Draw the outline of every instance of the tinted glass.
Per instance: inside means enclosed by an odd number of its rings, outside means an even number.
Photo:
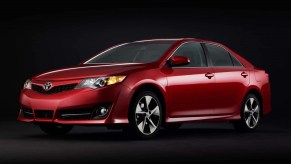
[[[214,66],[233,66],[233,64],[230,56],[228,52],[223,48],[219,46],[211,44],[206,44],[206,48],[213,65]]]
[[[230,55],[234,66],[242,66],[242,65],[236,58],[231,55]]]
[[[86,62],[85,64],[104,63],[145,63],[154,62],[160,59],[167,50],[173,45],[174,41],[153,41],[151,42],[136,42],[123,45],[104,52],[100,54],[99,54]]]
[[[186,65],[180,66],[178,67],[203,67],[207,66],[206,62],[206,58],[205,57],[204,52],[200,43],[192,42],[188,42],[183,44],[177,49],[173,55],[174,56],[182,56],[186,57],[190,59],[190,63]]]

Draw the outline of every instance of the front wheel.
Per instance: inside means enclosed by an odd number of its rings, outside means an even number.
[[[129,120],[130,127],[135,133],[138,136],[142,138],[150,138],[156,135],[158,132],[160,128],[162,120],[162,106],[159,99],[156,94],[150,91],[143,91],[135,98],[132,107],[132,109],[130,109]]]
[[[62,135],[66,134],[70,131],[72,130],[73,126],[74,125],[67,125],[55,124],[49,123],[47,124],[39,124],[40,129],[44,132],[49,135]]]
[[[245,131],[247,132],[254,131],[257,127],[259,123],[260,119],[260,115],[261,107],[260,103],[258,99],[255,95],[251,94],[250,94],[245,97],[241,110],[241,119],[237,121],[234,121],[233,124],[236,129],[240,131]]]

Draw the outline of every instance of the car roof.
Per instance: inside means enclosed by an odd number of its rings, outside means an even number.
[[[144,42],[159,41],[177,41],[175,42],[182,41],[180,42],[189,41],[203,42],[205,43],[206,41],[206,43],[221,44],[213,41],[206,40],[195,38],[167,38],[165,39],[151,39],[143,40],[133,41],[136,42]]]

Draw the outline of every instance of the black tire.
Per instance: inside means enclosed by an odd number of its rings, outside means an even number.
[[[145,139],[151,138],[155,136],[158,132],[160,129],[163,118],[163,111],[161,103],[158,97],[154,92],[150,91],[141,91],[137,96],[133,98],[133,100],[130,111],[129,112],[129,125],[127,128],[123,128],[125,132],[133,132],[137,137]]]
[[[256,96],[252,94],[250,94],[245,97],[242,105],[240,114],[241,118],[240,120],[234,121],[232,122],[235,129],[242,132],[251,132],[255,130],[258,126],[260,122],[261,116],[261,106],[260,102]]]
[[[73,126],[74,125],[69,125],[55,124],[50,123],[46,124],[39,124],[40,129],[44,132],[49,135],[62,135],[66,134],[72,130]]]
[[[182,125],[182,123],[167,123],[169,124],[165,124],[163,127],[164,129],[169,130],[175,130],[179,129]]]

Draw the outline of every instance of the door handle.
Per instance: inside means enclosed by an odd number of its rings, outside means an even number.
[[[209,73],[209,72],[205,74],[205,77],[209,77],[207,78],[210,79],[215,75],[213,73]]]
[[[249,75],[245,72],[242,72],[241,75],[242,76],[245,78]]]

